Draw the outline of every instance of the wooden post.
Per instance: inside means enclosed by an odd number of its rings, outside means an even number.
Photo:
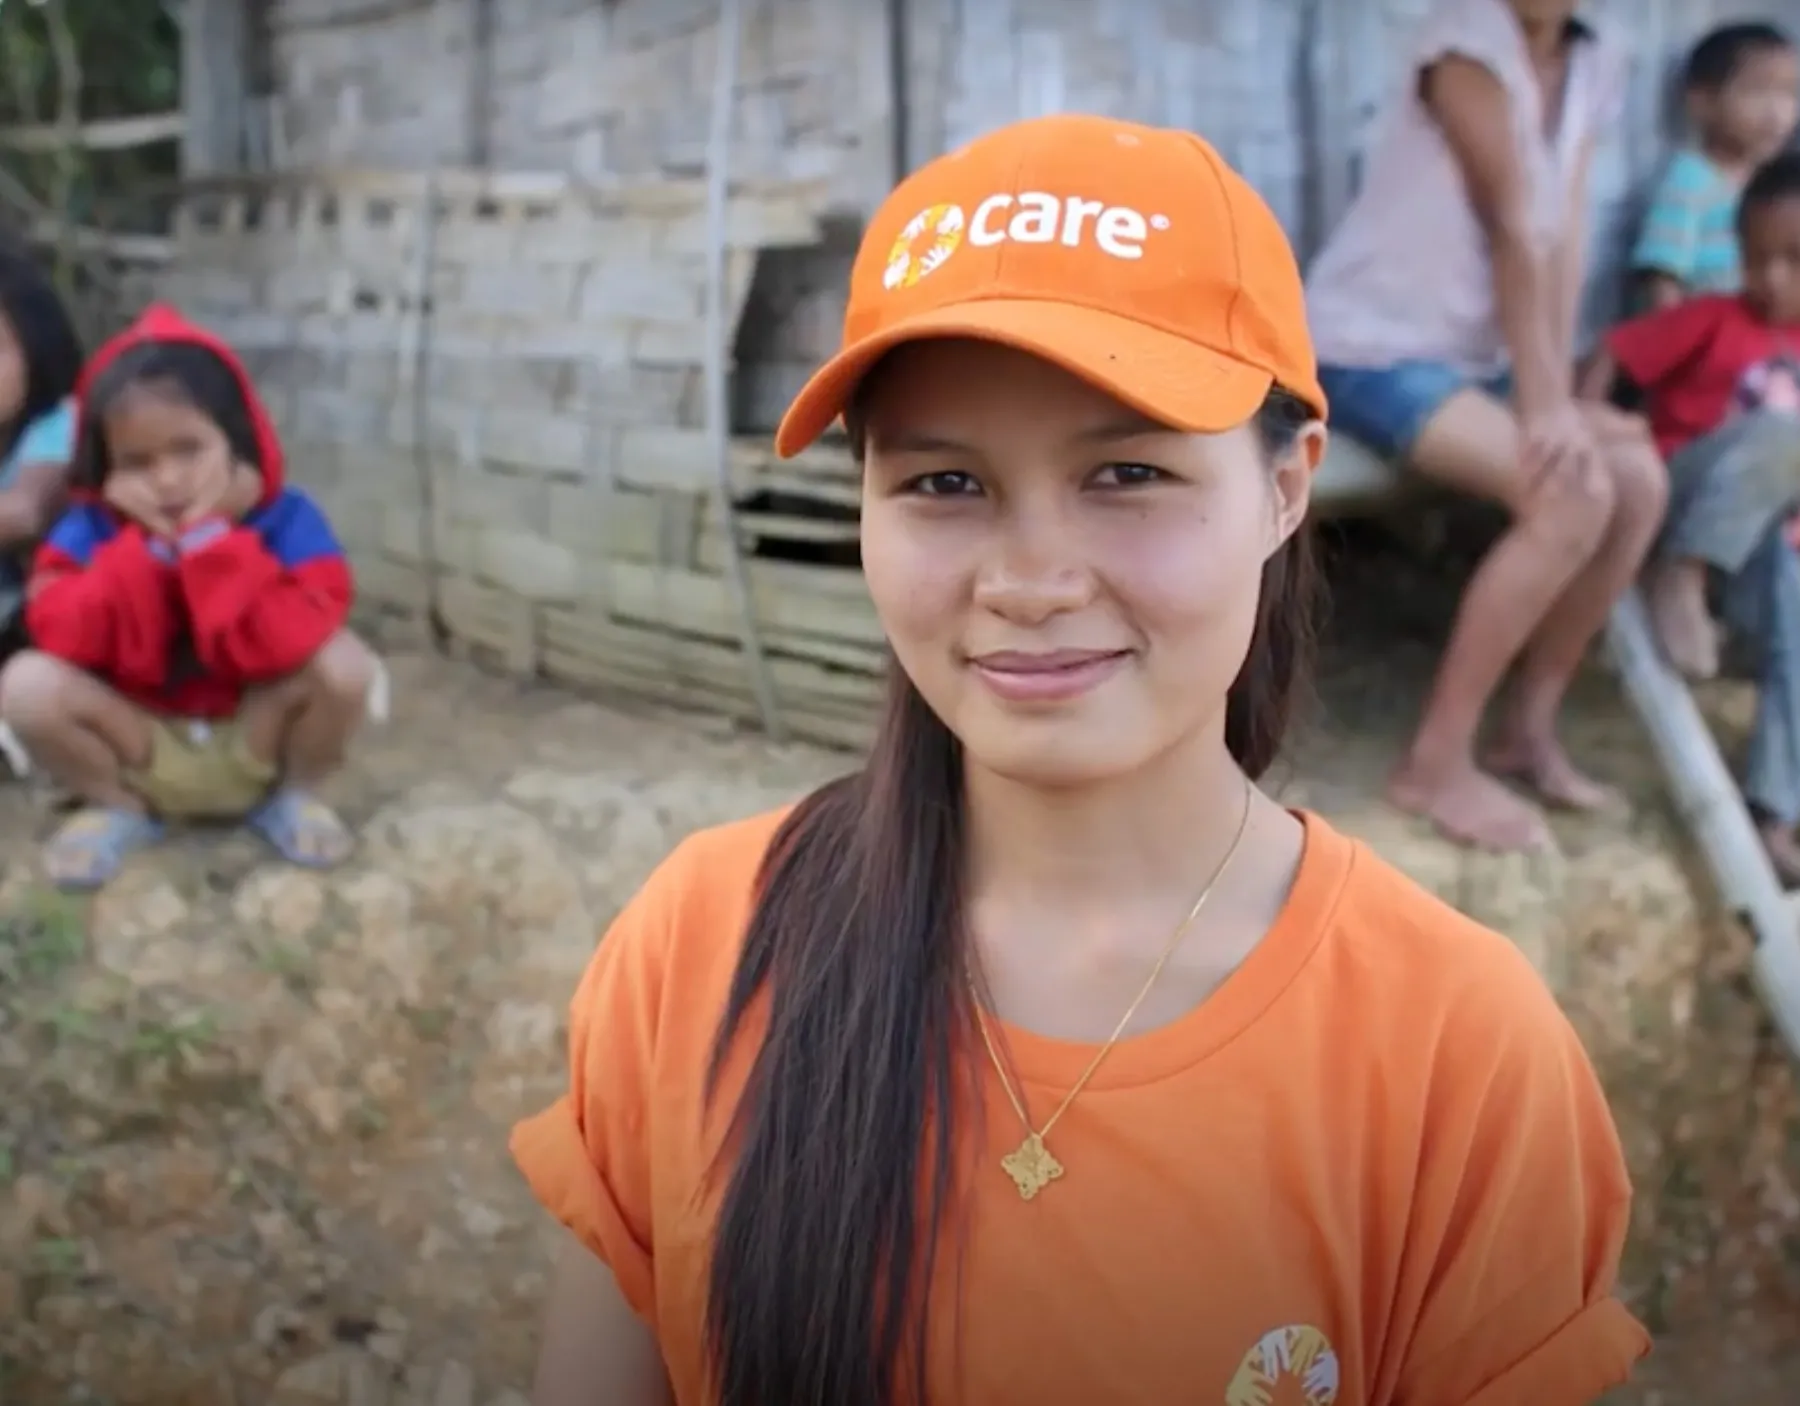
[[[467,165],[477,170],[488,168],[492,158],[492,124],[495,0],[468,0],[468,82],[466,104],[465,156]]]
[[[248,115],[246,96],[246,39],[248,31],[245,0],[186,0],[181,21],[181,75],[182,103],[187,119],[182,145],[182,170],[187,177],[229,174],[242,170]]]
[[[730,178],[730,140],[734,120],[742,34],[742,0],[721,0],[707,152],[706,178],[707,274],[704,303],[706,333],[704,366],[705,419],[717,480],[716,505],[720,518],[726,564],[739,608],[741,649],[764,730],[777,743],[786,740],[773,677],[762,647],[754,590],[736,515],[732,472],[729,393],[729,363],[732,337],[727,310]]]

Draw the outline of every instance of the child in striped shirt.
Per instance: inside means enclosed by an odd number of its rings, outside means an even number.
[[[1737,204],[1750,173],[1782,147],[1792,135],[1800,105],[1800,59],[1786,34],[1766,22],[1744,22],[1720,26],[1701,40],[1690,53],[1683,76],[1686,107],[1694,142],[1675,153],[1656,187],[1631,262],[1644,303],[1650,308],[1668,307],[1696,294],[1739,292],[1743,282],[1736,227]]]

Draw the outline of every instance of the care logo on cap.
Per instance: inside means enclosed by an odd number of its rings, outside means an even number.
[[[1070,249],[1090,248],[1108,257],[1130,261],[1141,259],[1151,235],[1170,228],[1169,217],[1073,195],[1064,197],[1042,192],[993,193],[976,204],[971,218],[957,203],[937,203],[917,213],[902,229],[889,250],[883,281],[887,290],[912,286],[947,262],[965,241],[980,248],[1012,243],[1031,245],[1059,244]]]
[[[936,204],[918,213],[904,227],[891,246],[884,275],[884,286],[888,289],[911,286],[943,264],[961,244],[965,223],[964,211],[956,204]]]

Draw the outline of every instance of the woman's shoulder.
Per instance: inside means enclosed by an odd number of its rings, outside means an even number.
[[[1509,81],[1529,74],[1515,19],[1503,0],[1438,0],[1419,22],[1413,38],[1415,66],[1455,55],[1476,60]]]
[[[1349,857],[1331,923],[1314,956],[1310,978],[1316,1011],[1329,1032],[1338,1069],[1378,1081],[1398,1127],[1447,1147],[1508,1138],[1513,1124],[1528,1116],[1555,1130],[1554,1145],[1542,1149],[1550,1179],[1579,1173],[1597,1203],[1612,1204],[1628,1195],[1628,1184],[1604,1093],[1580,1037],[1547,981],[1516,942],[1453,907],[1359,841],[1346,841]]]
[[[743,818],[705,827],[691,833],[675,846],[657,872],[669,871],[673,875],[691,874],[709,870],[714,874],[739,871],[747,866],[752,874],[758,869],[776,833],[795,809],[795,803],[790,802]]]
[[[1560,1040],[1568,1025],[1545,979],[1515,940],[1462,912],[1361,841],[1346,838],[1348,860],[1329,932],[1332,979],[1345,985],[1364,1008],[1379,1007],[1404,1016],[1406,1029],[1434,1029],[1457,1043],[1467,1039],[1489,1041],[1505,1029],[1528,1036],[1555,1031]]]
[[[667,1053],[688,1048],[701,1059],[728,997],[751,914],[764,857],[792,806],[697,831],[681,841],[642,883],[599,938],[570,1003],[571,1033],[577,1047],[609,1042]]]
[[[635,910],[649,921],[633,925],[651,929],[651,941],[664,948],[667,960],[679,960],[692,949],[697,935],[703,947],[715,946],[737,935],[748,920],[763,863],[773,841],[795,807],[791,803],[741,819],[696,830],[678,843],[651,873],[620,918]]]

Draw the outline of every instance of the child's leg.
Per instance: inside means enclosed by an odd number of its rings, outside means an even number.
[[[1708,563],[1692,557],[1657,560],[1645,576],[1646,605],[1660,646],[1671,664],[1684,676],[1695,681],[1709,680],[1718,673],[1721,640],[1707,603]]]
[[[1660,641],[1673,664],[1691,677],[1706,678],[1718,671],[1718,638],[1705,600],[1708,569],[1714,567],[1734,579],[1761,545],[1771,526],[1783,520],[1800,493],[1800,425],[1786,415],[1752,412],[1739,417],[1680,451],[1670,464],[1673,489],[1667,523],[1655,554],[1655,564],[1647,579],[1647,601]]]
[[[1757,660],[1757,706],[1744,779],[1746,798],[1756,813],[1766,848],[1787,887],[1800,886],[1800,846],[1793,829],[1800,820],[1800,558],[1779,525],[1767,532],[1762,543],[1729,584],[1725,602],[1728,621],[1754,643]]]
[[[35,764],[86,802],[88,808],[67,822],[49,844],[45,862],[54,883],[71,888],[93,888],[111,879],[131,851],[153,840],[161,831],[126,778],[150,767],[154,744],[154,721],[90,675],[48,654],[27,650],[14,655],[0,673],[0,714]]]
[[[374,655],[355,635],[345,631],[332,638],[300,672],[248,695],[237,721],[240,742],[255,761],[273,766],[280,780],[277,789],[249,818],[249,823],[291,862],[322,867],[343,861],[353,848],[352,838],[340,819],[314,795],[314,788],[344,763],[351,739],[364,719],[370,687],[379,671]]]

